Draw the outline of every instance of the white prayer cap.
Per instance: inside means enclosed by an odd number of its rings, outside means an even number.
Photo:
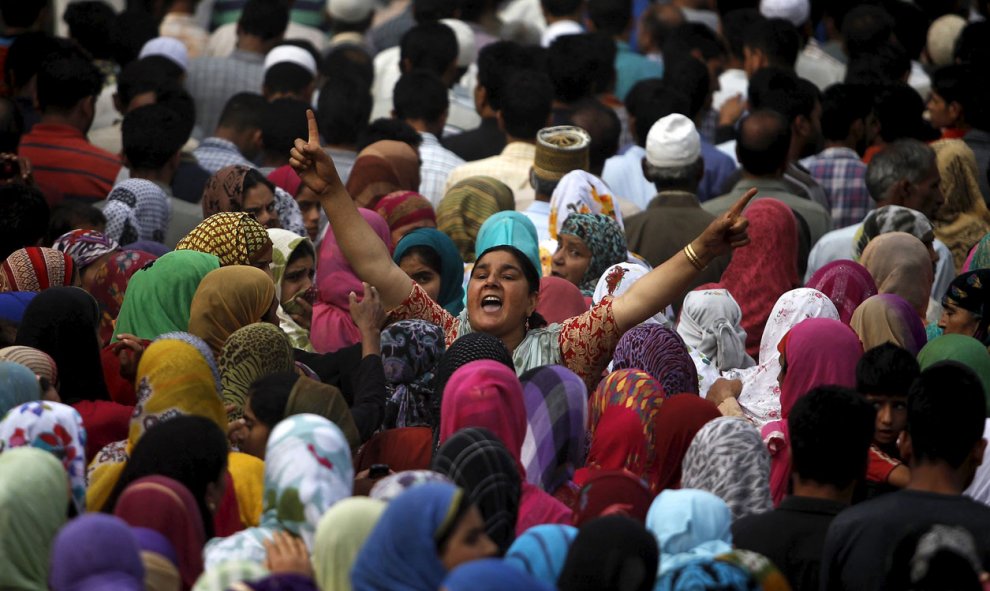
[[[457,67],[466,67],[474,62],[477,56],[477,49],[474,33],[468,24],[456,19],[442,19],[440,22],[452,29],[457,40],[458,48]]]
[[[170,37],[156,37],[146,42],[142,47],[139,54],[139,59],[150,56],[161,56],[167,58],[175,63],[185,72],[188,68],[188,52],[186,47],[180,40]]]
[[[268,52],[264,61],[264,71],[267,72],[272,66],[282,63],[292,63],[302,67],[315,76],[317,72],[317,65],[315,59],[310,52],[300,47],[292,45],[279,45]]]
[[[680,114],[671,114],[659,120],[651,127],[646,140],[646,161],[653,166],[664,168],[677,168],[691,165],[697,160],[701,152],[700,136],[693,122],[685,116]]]
[[[760,11],[763,16],[767,18],[780,18],[789,21],[796,27],[801,27],[807,22],[810,16],[810,0],[761,0],[760,5]]]
[[[375,8],[375,3],[370,0],[327,0],[326,5],[327,11],[334,20],[338,20],[347,23],[358,23],[363,21],[369,17]]]
[[[927,34],[927,51],[934,66],[945,66],[953,63],[955,46],[956,42],[968,22],[956,14],[949,14],[938,18],[931,25]]]

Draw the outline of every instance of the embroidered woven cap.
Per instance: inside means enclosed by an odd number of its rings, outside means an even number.
[[[584,129],[574,126],[556,126],[541,129],[537,135],[537,142],[533,168],[533,172],[542,180],[556,181],[572,170],[587,170],[589,166],[589,149],[591,141],[590,135]]]

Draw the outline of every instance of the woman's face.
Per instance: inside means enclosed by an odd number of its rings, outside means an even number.
[[[947,334],[959,334],[967,336],[974,336],[979,328],[980,317],[967,310],[959,307],[952,301],[947,299],[945,303],[942,315],[937,325]]]
[[[320,209],[320,202],[318,196],[310,189],[304,185],[295,198],[302,214],[305,227],[310,239],[316,241],[319,231]]]
[[[290,263],[286,268],[282,278],[281,286],[280,301],[285,302],[294,296],[308,289],[312,286],[315,275],[315,261],[313,257],[308,255],[304,255],[297,258]]]
[[[259,183],[247,191],[244,195],[242,203],[242,211],[251,215],[263,226],[267,228],[280,228],[278,213],[275,208],[275,200],[273,191],[263,184]]]
[[[251,400],[249,396],[243,407],[243,417],[246,429],[246,433],[239,445],[242,452],[264,460],[267,442],[270,434],[271,427],[259,421],[251,409]]]
[[[269,277],[273,278],[273,272],[271,268],[273,260],[273,246],[269,241],[269,244],[264,248],[258,251],[250,258],[251,266],[253,266],[264,271]]]
[[[433,220],[425,219],[424,220],[420,220],[392,229],[390,235],[392,244],[394,245],[398,244],[399,240],[414,229],[421,228],[436,228],[436,224]]]
[[[454,529],[441,552],[440,559],[445,568],[448,572],[460,565],[472,561],[496,555],[498,550],[497,545],[486,535],[484,522],[478,509],[472,505],[466,512]]]
[[[552,257],[552,275],[563,278],[579,287],[591,263],[591,252],[583,240],[573,235],[561,234],[558,243],[558,249]]]
[[[494,251],[487,254],[477,261],[473,269],[469,283],[467,304],[470,323],[473,329],[500,337],[517,330],[525,331],[525,322],[535,309],[538,294],[531,293],[521,265],[511,253],[503,251]]]
[[[441,287],[441,277],[438,272],[426,264],[418,254],[414,253],[410,253],[401,259],[399,266],[406,274],[422,287],[433,301],[440,302],[438,300]]]

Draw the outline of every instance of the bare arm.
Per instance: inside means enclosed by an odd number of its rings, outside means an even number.
[[[319,134],[314,114],[311,110],[307,112],[309,135],[308,142],[297,138],[290,154],[290,163],[299,175],[303,183],[319,196],[332,226],[336,240],[348,262],[361,280],[377,287],[385,309],[395,308],[408,297],[412,288],[412,281],[392,260],[388,250],[368,223],[364,220],[340,179],[333,162],[319,144]]]
[[[687,290],[699,272],[682,250],[636,282],[623,295],[616,297],[612,305],[614,317],[620,331],[624,332],[659,312]],[[750,242],[746,230],[748,222],[741,214],[749,202],[757,193],[756,189],[750,189],[731,209],[717,219],[698,237],[691,244],[701,264],[706,265],[719,256]]]

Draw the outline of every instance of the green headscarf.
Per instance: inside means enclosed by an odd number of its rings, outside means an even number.
[[[293,320],[282,304],[290,304],[298,294],[293,294],[286,303],[281,301],[282,281],[289,261],[294,251],[304,243],[308,244],[315,263],[316,251],[308,237],[304,237],[283,229],[267,229],[273,244],[273,259],[271,267],[276,288],[276,295],[280,301],[277,311],[281,329],[286,333],[293,348],[314,352],[309,332]]]
[[[67,518],[67,509],[70,501],[68,477],[60,461],[52,454],[39,448],[19,447],[0,453],[0,537],[0,589],[13,589],[29,591],[46,591],[49,565],[49,555],[54,537]]]
[[[316,580],[320,589],[339,591],[352,591],[350,573],[359,552],[387,506],[384,501],[360,496],[345,499],[338,502],[325,513],[318,524],[312,554]]]
[[[449,313],[455,316],[464,308],[464,265],[459,252],[453,241],[445,234],[433,228],[417,228],[405,235],[397,244],[393,254],[394,263],[399,264],[409,249],[414,247],[421,246],[429,248],[438,254],[441,262],[440,276],[441,284],[438,301]]]
[[[113,341],[117,341],[117,335],[125,333],[134,335],[142,339],[152,340],[164,333],[188,330],[191,301],[202,279],[210,272],[221,267],[217,256],[190,250],[168,252],[145,268],[136,272],[131,278],[117,319]]]
[[[931,341],[918,353],[918,359],[921,369],[924,370],[936,363],[943,361],[955,361],[972,369],[982,382],[987,403],[987,412],[990,417],[990,354],[984,346],[979,341],[972,337],[956,334],[946,334]]]

